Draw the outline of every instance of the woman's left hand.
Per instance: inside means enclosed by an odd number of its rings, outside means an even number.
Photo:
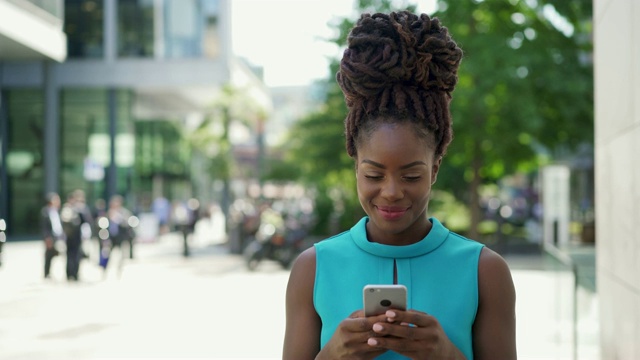
[[[391,350],[413,359],[465,359],[465,357],[449,339],[436,318],[425,313],[413,310],[404,311],[398,310],[387,310],[387,322],[378,322],[373,325],[373,331],[381,336],[369,338],[367,343],[371,346]]]

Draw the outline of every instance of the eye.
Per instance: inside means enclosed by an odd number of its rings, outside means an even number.
[[[421,176],[405,176],[403,177],[406,181],[411,182],[415,182],[420,180],[421,178]]]
[[[364,176],[366,179],[375,180],[382,180],[383,178],[383,176],[379,175],[369,175],[365,174]]]
[[[364,176],[368,179],[376,180],[380,180],[384,177],[380,176],[366,175]]]

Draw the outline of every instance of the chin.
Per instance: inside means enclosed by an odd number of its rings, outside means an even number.
[[[405,218],[390,220],[388,220],[378,216],[374,217],[370,217],[370,219],[377,228],[383,231],[388,233],[397,234],[401,233],[405,231],[410,227],[411,223]]]

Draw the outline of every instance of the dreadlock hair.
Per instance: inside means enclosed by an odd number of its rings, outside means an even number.
[[[434,155],[443,156],[453,136],[449,106],[451,94],[457,82],[457,72],[462,56],[462,51],[452,39],[447,30],[437,18],[431,18],[425,14],[418,16],[407,11],[387,13],[363,14],[348,36],[348,47],[344,52],[336,78],[343,92],[348,111],[345,121],[346,150],[353,159],[357,154],[357,146],[363,135],[369,134],[382,123],[412,122],[424,137],[433,134],[436,146]]]

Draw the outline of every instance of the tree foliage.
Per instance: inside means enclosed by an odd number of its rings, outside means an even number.
[[[545,162],[567,155],[580,144],[593,142],[593,80],[591,60],[591,0],[481,0],[447,1],[440,0],[436,14],[465,52],[451,109],[454,123],[454,138],[439,174],[438,188],[450,191],[470,206],[472,231],[480,220],[478,190],[481,184],[494,182],[506,175],[518,171],[533,171]],[[288,160],[300,169],[300,178],[318,189],[319,197],[334,202],[338,200],[341,208],[337,212],[347,214],[341,227],[345,229],[361,212],[356,196],[353,162],[345,153],[343,122],[346,112],[343,96],[332,75],[324,84],[327,92],[325,107],[303,119],[292,129]],[[348,32],[356,22],[359,13],[407,9],[415,10],[411,3],[385,0],[359,0],[354,4],[357,11],[353,18],[335,19],[332,24],[338,35],[330,40],[341,47],[345,46]],[[331,75],[337,72],[339,58],[331,63]]]
[[[533,171],[546,162],[569,154],[581,143],[593,141],[593,90],[592,67],[590,62],[591,44],[589,40],[591,15],[591,9],[584,0],[566,1],[557,9],[548,1],[531,1],[513,0],[507,1],[487,0],[450,3],[440,2],[440,10],[435,14],[449,29],[465,54],[459,74],[459,83],[455,91],[451,109],[454,121],[454,137],[443,173],[449,175],[463,176],[464,182],[448,179],[447,185],[460,196],[464,195],[470,206],[472,219],[471,236],[476,236],[475,229],[480,220],[478,190],[480,184],[494,182],[506,175],[519,171]]]
[[[233,155],[233,146],[230,136],[231,124],[237,122],[253,129],[257,127],[257,123],[265,118],[265,111],[239,89],[228,84],[223,86],[219,95],[211,106],[206,116],[195,129],[187,134],[187,138],[193,148],[202,154],[208,161],[208,171],[212,179],[220,180],[223,184],[222,197],[220,201],[221,207],[226,214],[231,203],[231,179],[239,174]]]

